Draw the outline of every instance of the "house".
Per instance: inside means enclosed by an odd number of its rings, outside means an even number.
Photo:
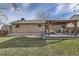
[[[69,27],[70,25],[69,29],[70,28],[73,26],[75,26],[73,28],[75,28],[71,31],[70,29],[71,32],[74,31],[75,33],[74,29],[75,31],[76,25],[78,23],[75,23],[79,20],[75,19],[77,20],[73,19],[75,20],[26,20],[23,18],[20,19],[22,20],[15,21],[11,23],[11,33],[45,33],[49,34],[53,33],[51,34],[60,33],[69,32],[68,25]]]
[[[11,32],[14,33],[38,33],[46,31],[45,30],[45,26],[46,20],[26,20],[23,18],[20,19],[22,20],[12,22],[11,25]]]
[[[77,33],[78,30],[79,32],[78,28],[79,24],[79,20],[78,22],[79,18],[78,19],[79,15],[75,15],[74,17],[74,15],[68,20],[61,20],[63,19],[59,20],[25,20],[24,18],[20,18],[22,19],[17,21],[11,22],[11,28],[10,32],[13,33],[44,33],[49,34],[62,33],[67,33],[72,32],[73,33]]]

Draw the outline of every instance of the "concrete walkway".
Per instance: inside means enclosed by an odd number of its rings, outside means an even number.
[[[33,38],[40,38],[41,37],[41,33],[11,33],[6,36],[23,36]]]
[[[79,38],[79,34],[76,35],[78,36],[72,35],[68,35],[60,33],[58,33],[56,34],[46,35],[45,34],[44,39],[60,39],[73,38]]]
[[[77,36],[73,35],[68,35],[60,33],[48,35],[44,34],[43,37],[41,33],[12,33],[7,35],[8,36],[23,36],[31,38],[79,38],[79,33]]]

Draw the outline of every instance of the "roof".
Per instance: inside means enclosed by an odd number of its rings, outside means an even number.
[[[48,20],[46,21],[58,22],[73,22],[78,20]]]
[[[65,24],[78,21],[79,20],[48,20],[47,23],[48,21],[53,23],[54,24]]]
[[[72,16],[69,18],[73,20],[76,19],[74,20],[79,20],[79,14],[76,14]]]
[[[46,20],[19,20],[17,21],[11,22],[11,24],[25,24],[28,23],[26,24],[33,23],[46,23]]]
[[[57,24],[58,23],[64,23],[73,22],[77,20],[19,20],[17,21],[11,22],[11,24],[35,24],[44,23],[52,21],[52,22]]]

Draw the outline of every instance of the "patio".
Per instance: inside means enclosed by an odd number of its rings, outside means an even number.
[[[62,34],[63,35],[70,36],[67,34],[75,35],[76,36],[77,35],[77,31],[78,27],[77,26],[77,21],[79,20],[50,20],[46,22],[46,25],[45,30],[48,35],[52,34],[51,33],[51,29],[53,32],[53,34],[57,34],[58,35],[57,33],[63,33]],[[56,28],[56,29],[54,29],[55,27],[54,26],[61,26],[59,28],[57,27]],[[66,25],[69,24],[70,24],[71,22],[72,26],[67,25],[69,26]],[[59,34],[60,37],[61,34],[60,34]],[[58,32],[57,29],[57,28],[58,28]]]

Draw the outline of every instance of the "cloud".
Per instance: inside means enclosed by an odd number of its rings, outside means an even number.
[[[78,4],[71,3],[69,4],[60,4],[56,9],[56,10],[55,14],[60,13],[66,12],[70,12],[74,11],[74,6],[76,10],[79,9],[79,8]]]
[[[60,5],[56,7],[56,11],[55,14],[56,14],[62,11],[62,10],[64,6],[64,4],[60,4]]]
[[[64,19],[68,18],[74,14],[74,8],[75,6],[76,8],[75,7],[76,12],[75,13],[79,13],[79,5],[75,3],[76,4],[72,3],[64,3],[60,4],[56,4],[58,5],[56,8],[54,14],[53,12],[53,17],[54,15],[56,19],[56,15],[58,18],[58,15],[60,19],[61,18],[63,17]]]
[[[8,8],[9,7],[9,10],[4,11],[4,9],[3,12],[5,12],[6,15],[11,18],[11,16],[15,19],[16,18],[17,19],[21,17],[25,17],[27,19],[34,19],[38,12],[40,11],[44,11],[45,13],[45,11],[49,12],[50,16],[49,14],[50,18],[51,19],[56,18],[54,19],[64,18],[64,19],[68,18],[74,14],[74,10],[73,7],[75,7],[75,5],[76,7],[75,10],[76,8],[76,13],[79,13],[79,6],[77,6],[76,6],[77,4],[75,3],[76,4],[72,3],[50,3],[46,4],[48,3],[44,4],[40,3],[39,5],[39,3],[35,4],[25,3],[21,4],[18,5],[17,3],[19,9],[20,9],[19,13],[16,13],[13,8],[11,4],[0,4],[0,7],[6,7]],[[12,20],[11,19],[11,21],[12,21]],[[8,6],[8,7],[7,7],[7,6]]]
[[[66,4],[58,4],[58,7],[57,5],[56,10],[54,14],[57,15],[55,14],[60,14],[68,11],[68,5]]]

